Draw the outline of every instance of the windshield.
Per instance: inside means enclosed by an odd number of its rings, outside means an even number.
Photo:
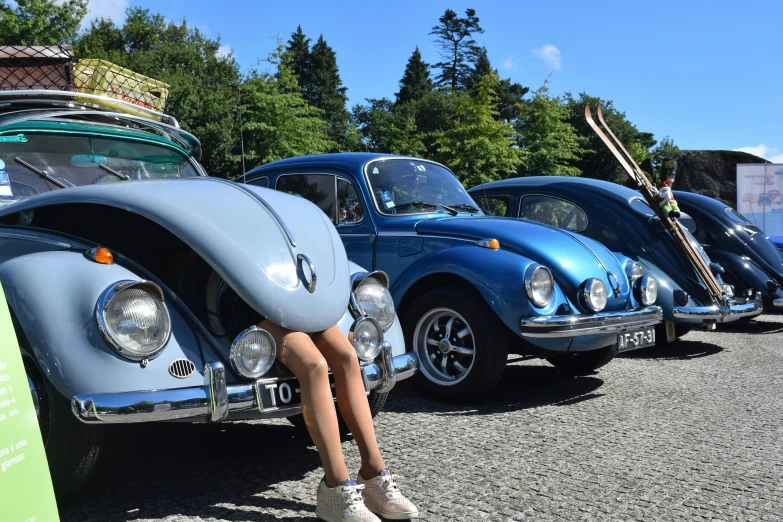
[[[461,184],[451,172],[440,166],[425,161],[406,159],[394,159],[371,162],[366,168],[368,181],[376,206],[383,215],[396,215],[437,212],[452,213],[461,212],[480,213],[480,211]]]
[[[74,186],[120,182],[128,180],[194,177],[199,175],[186,155],[174,149],[153,143],[109,138],[70,136],[55,134],[18,134],[11,136],[0,136],[0,199],[23,199],[37,194]]]

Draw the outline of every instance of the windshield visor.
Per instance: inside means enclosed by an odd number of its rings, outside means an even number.
[[[186,155],[174,149],[157,144],[117,139],[58,135],[54,134],[18,134],[11,140],[0,140],[0,199],[21,199],[65,187],[118,182],[130,179],[134,180],[194,177],[199,175]]]
[[[465,189],[451,172],[443,167],[429,162],[410,159],[393,159],[371,162],[365,167],[369,186],[377,208],[382,215],[401,215],[440,212],[447,213],[443,206],[453,208],[458,211],[479,212],[478,208]]]

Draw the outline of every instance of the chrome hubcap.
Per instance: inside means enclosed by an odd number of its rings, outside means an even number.
[[[37,418],[40,424],[40,399],[36,388],[31,377],[27,374],[27,379],[29,388],[31,393]]]
[[[475,344],[473,332],[465,319],[455,311],[445,308],[436,308],[427,313],[418,321],[413,337],[414,346],[421,363],[421,372],[431,381],[442,386],[450,386],[462,381],[469,373],[473,365],[475,357]]]

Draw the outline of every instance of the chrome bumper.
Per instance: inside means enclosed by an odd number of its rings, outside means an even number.
[[[541,338],[574,337],[588,335],[617,333],[658,324],[663,320],[662,309],[657,306],[650,306],[642,309],[620,312],[610,312],[588,315],[548,316],[521,320],[521,333],[522,337]]]
[[[773,301],[773,306],[776,307],[783,307],[783,298],[778,298]]]
[[[288,406],[282,405],[264,408],[259,399],[259,383],[263,386],[288,379],[262,378],[257,382],[227,386],[224,365],[219,362],[210,362],[205,367],[205,386],[136,392],[76,395],[71,402],[72,411],[77,418],[86,423],[130,423],[164,421],[199,417],[209,422],[219,422],[225,420],[229,413],[255,410],[263,415],[276,416],[280,411],[290,410],[293,415],[302,405]],[[379,359],[375,362],[361,365],[362,375],[366,391],[387,392],[393,388],[396,382],[412,376],[418,369],[418,358],[413,351],[394,357],[389,343],[384,341]]]
[[[744,300],[725,301],[724,304],[699,307],[675,307],[673,310],[673,315],[675,319],[690,319],[705,320],[717,322],[729,322],[744,317],[754,316],[763,312],[763,305],[760,293],[756,293],[755,297]]]

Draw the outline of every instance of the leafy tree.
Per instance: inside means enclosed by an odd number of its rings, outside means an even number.
[[[276,74],[252,71],[242,88],[243,133],[247,160],[252,164],[261,164],[290,157],[328,152],[334,147],[328,136],[326,124],[322,118],[322,111],[307,104],[291,68],[283,57],[283,49],[282,44],[267,60],[278,68]]]
[[[569,113],[569,122],[577,130],[584,153],[582,157],[573,163],[585,176],[600,179],[623,183],[627,180],[628,176],[609,150],[589,126],[586,121],[584,112],[585,106],[589,104],[595,115],[599,102],[602,106],[604,118],[614,133],[639,163],[643,160],[647,150],[656,144],[652,134],[639,131],[636,126],[627,119],[625,113],[616,110],[612,101],[606,100],[583,93],[579,93],[579,98],[575,98],[569,93],[564,96]]]
[[[670,173],[670,161],[674,156],[680,152],[680,149],[669,136],[665,136],[651,152],[651,162],[657,174],[657,178],[661,180],[665,179]]]
[[[500,79],[495,89],[495,93],[498,99],[498,119],[504,121],[509,122],[518,119],[520,106],[524,95],[530,90],[518,83],[513,82],[509,79]],[[479,52],[475,65],[471,73],[467,86],[472,93],[475,93],[476,86],[483,77],[491,73],[498,74],[497,69],[493,69],[489,60],[486,48],[482,47]]]
[[[5,0],[0,0],[0,45],[55,45],[69,43],[75,39],[79,27],[87,11],[87,0],[16,0],[12,2]]]
[[[415,118],[416,108],[415,103],[394,104],[391,100],[384,98],[382,99],[367,99],[368,105],[357,105],[353,110],[354,120],[364,138],[364,143],[369,151],[415,156],[423,155],[426,151],[422,135],[417,131]]]
[[[176,116],[184,128],[198,137],[202,144],[203,154],[202,162],[209,173],[214,176],[229,177],[239,170],[239,147],[238,102],[240,78],[239,66],[233,56],[217,56],[221,41],[209,39],[196,28],[190,27],[185,20],[178,23],[166,21],[163,16],[137,7],[128,8],[125,24],[117,28],[112,21],[104,19],[94,21],[75,43],[77,54],[83,58],[101,58],[168,83],[170,87],[166,111]]]
[[[400,90],[396,95],[396,103],[401,104],[413,100],[419,100],[425,95],[431,92],[433,87],[429,72],[429,64],[423,61],[421,54],[417,46],[408,61],[402,78],[400,81]]]
[[[518,143],[521,149],[525,150],[528,156],[527,164],[519,170],[519,175],[553,175],[576,176],[580,175],[580,169],[571,165],[579,159],[582,153],[576,131],[568,122],[569,111],[559,98],[554,98],[548,95],[548,79],[541,88],[535,92],[533,98],[522,105],[520,117],[516,126]]]
[[[481,50],[472,37],[474,33],[480,34],[484,32],[480,25],[474,9],[465,10],[465,18],[459,17],[455,11],[448,9],[439,19],[439,24],[433,27],[429,34],[436,36],[436,44],[440,50],[441,61],[432,66],[440,70],[440,74],[436,77],[436,85],[450,87],[453,91],[466,89],[472,70],[472,64],[476,63]]]
[[[491,73],[483,78],[476,87],[476,94],[472,96],[462,95],[449,129],[438,133],[435,142],[437,152],[436,158],[451,167],[465,186],[470,186],[514,175],[519,167],[524,164],[524,152],[514,146],[512,125],[497,120],[497,99],[495,92],[498,82],[497,74]]]

